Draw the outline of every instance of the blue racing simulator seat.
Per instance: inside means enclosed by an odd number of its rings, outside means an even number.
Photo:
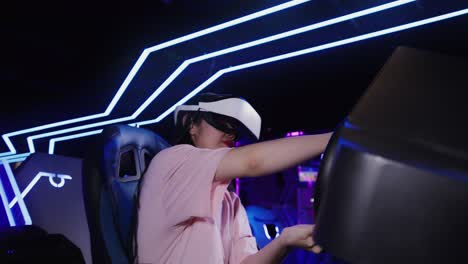
[[[468,235],[468,127],[467,123],[468,103],[466,95],[468,79],[468,61],[433,52],[404,47],[398,47],[343,123],[339,125],[327,147],[319,172],[315,200],[316,222],[315,239],[327,252],[349,263],[468,263],[467,239]]]
[[[83,193],[91,240],[91,248],[93,263],[105,264],[110,263],[132,263],[134,255],[134,239],[137,202],[137,195],[140,180],[153,156],[169,145],[166,141],[151,131],[126,125],[115,125],[105,128],[98,137],[98,141],[83,162]]]

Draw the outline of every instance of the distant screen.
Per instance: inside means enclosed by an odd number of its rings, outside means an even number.
[[[314,168],[315,167],[303,166],[299,166],[298,169],[298,173],[299,181],[302,182],[315,182],[317,178],[318,169]]]

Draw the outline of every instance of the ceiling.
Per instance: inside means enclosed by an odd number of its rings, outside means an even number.
[[[104,112],[144,49],[200,30],[286,2],[282,1],[191,1],[185,0],[105,2],[86,1],[73,1],[21,3],[10,7],[0,26],[2,37],[1,45],[0,84],[2,92],[0,103],[0,134],[88,115]],[[262,134],[264,138],[278,137],[289,131],[303,130],[309,133],[333,129],[350,111],[395,48],[402,45],[468,58],[468,15],[371,39],[225,74],[207,87],[206,91],[233,93],[243,96],[257,108],[263,118]],[[138,76],[110,116],[116,118],[131,114],[185,59],[271,35],[386,3],[392,0],[363,1],[359,0],[314,0],[268,17],[159,51],[150,56]],[[468,1],[452,0],[447,1],[419,0],[413,3],[366,17],[351,20],[335,25],[289,38],[247,51],[214,58],[198,63],[181,76],[170,90],[166,91],[141,114],[141,119],[152,118],[185,93],[225,67],[327,43],[462,9],[468,7]],[[160,123],[146,126],[165,136],[169,135],[170,117]],[[29,134],[11,138],[19,153],[27,151],[26,138]],[[47,151],[47,138],[37,141],[37,151]],[[0,140],[0,153],[8,150],[4,142]],[[56,150],[67,155],[66,144]]]

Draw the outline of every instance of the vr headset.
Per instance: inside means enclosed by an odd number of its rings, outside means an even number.
[[[191,122],[187,122],[184,118],[186,115],[194,121],[202,119],[215,128],[226,133],[234,135],[237,141],[253,142],[259,139],[261,127],[261,117],[251,105],[243,98],[230,95],[223,95],[211,93],[205,93],[196,96],[183,105],[178,106],[174,113],[174,121],[180,137],[187,133]]]

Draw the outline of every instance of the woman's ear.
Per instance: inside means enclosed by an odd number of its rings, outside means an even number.
[[[234,135],[225,133],[222,138],[222,142],[228,147],[234,147],[235,141],[234,143],[235,137]]]
[[[198,132],[198,126],[193,123],[195,122],[191,121],[190,122],[189,134],[192,136],[196,135]]]
[[[234,141],[235,139],[235,135],[225,133],[223,136],[223,139],[226,140]]]

